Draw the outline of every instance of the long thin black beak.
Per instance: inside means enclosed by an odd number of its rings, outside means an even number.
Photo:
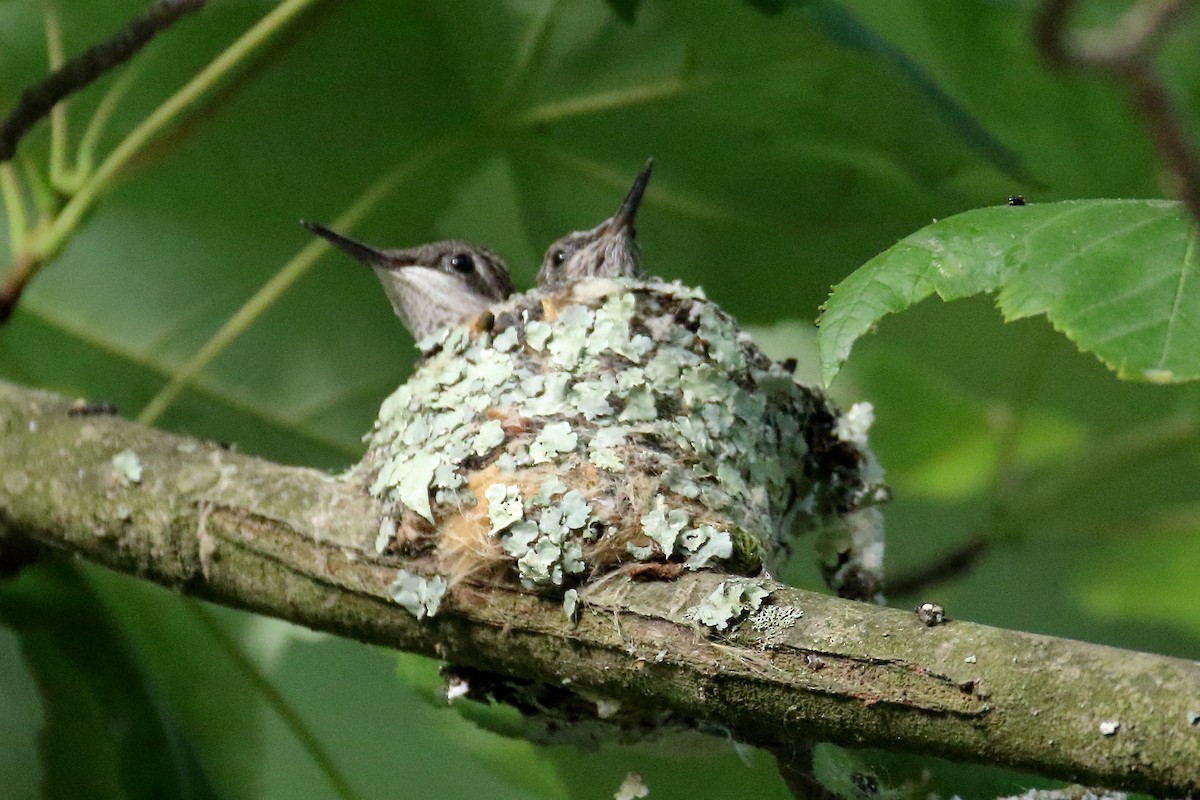
[[[612,218],[609,230],[620,230],[633,226],[634,218],[642,201],[645,190],[651,175],[653,164],[653,158],[648,158],[617,212]]]
[[[352,257],[366,264],[383,266],[389,264],[390,260],[387,254],[382,251],[346,237],[322,225],[301,219],[300,224],[313,233],[325,239]]]

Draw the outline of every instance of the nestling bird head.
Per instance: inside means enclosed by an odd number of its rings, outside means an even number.
[[[617,212],[592,230],[573,232],[556,241],[547,249],[537,276],[538,288],[558,288],[588,278],[642,277],[642,256],[637,241],[634,219],[640,205],[652,170],[653,159],[646,162]]]
[[[396,314],[415,338],[419,340],[441,328],[464,323],[512,294],[512,283],[505,262],[486,247],[457,240],[438,241],[404,249],[377,249],[339,234],[320,224],[302,221],[303,226],[374,270]]]

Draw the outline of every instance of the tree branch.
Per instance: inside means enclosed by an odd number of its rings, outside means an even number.
[[[577,620],[567,620],[558,601],[526,593],[513,585],[459,585],[448,594],[437,616],[419,622],[389,599],[386,588],[399,568],[418,565],[374,554],[380,514],[363,488],[313,470],[278,465],[111,417],[72,417],[65,397],[0,383],[0,543],[17,535],[213,601],[298,622],[340,635],[435,656],[455,664],[558,687],[569,684],[581,697],[615,699],[623,709],[669,710],[677,721],[702,720],[727,728],[736,738],[780,752],[800,751],[808,739],[887,748],[1023,769],[1069,780],[1170,796],[1200,793],[1200,732],[1188,715],[1200,712],[1200,663],[953,621],[928,629],[911,614],[771,584],[769,603],[718,640],[687,619],[685,610],[710,594],[726,575],[693,572],[674,582],[631,582],[616,574],[584,586]],[[128,449],[137,456],[142,472],[115,467],[112,458]]]

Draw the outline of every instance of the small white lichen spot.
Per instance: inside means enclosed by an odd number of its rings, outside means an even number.
[[[765,648],[774,648],[784,644],[795,626],[804,616],[802,609],[796,606],[778,605],[768,605],[760,608],[749,617],[749,622],[752,628],[760,634],[760,645]]]
[[[416,347],[426,356],[445,342],[450,330],[449,328],[442,328],[423,338],[416,343]]]
[[[618,418],[624,422],[651,421],[657,419],[657,409],[652,391],[646,385],[631,390],[626,397],[626,405]]]
[[[571,452],[575,450],[577,443],[577,434],[572,430],[569,422],[564,421],[548,424],[530,446],[529,453],[533,463],[537,464],[549,462],[558,454]]]
[[[1105,720],[1100,723],[1099,730],[1102,735],[1107,737],[1115,735],[1119,731],[1120,723],[1118,720]]]
[[[485,497],[488,502],[488,515],[492,525],[491,532],[495,533],[521,520],[524,515],[524,510],[519,487],[496,483],[488,487],[485,492]]]
[[[612,472],[624,472],[625,466],[618,453],[614,450],[610,448],[594,448],[589,450],[588,457],[590,463],[602,469]]]
[[[525,329],[526,343],[532,350],[539,351],[544,349],[545,345],[551,334],[552,330],[551,324],[538,320],[528,322]]]
[[[469,681],[459,679],[453,681],[446,685],[445,690],[447,703],[451,704],[457,699],[469,693],[470,689]]]
[[[604,698],[596,699],[597,717],[603,720],[612,718],[619,712],[621,705],[620,701],[614,699]]]
[[[379,529],[374,545],[376,553],[382,554],[388,546],[393,540],[397,531],[395,520],[391,516],[387,516],[381,521]]]
[[[855,404],[838,418],[834,432],[839,439],[855,445],[860,448],[866,448],[868,443],[868,432],[874,421],[874,414],[873,405],[868,402],[860,402]]]
[[[566,483],[557,475],[551,475],[544,479],[539,488],[539,493],[534,497],[533,504],[541,506],[545,506],[551,503],[554,496],[562,494],[567,491],[568,487]]]
[[[406,506],[430,522],[434,521],[429,499],[429,488],[439,461],[436,455],[426,452],[418,452],[414,457],[398,464],[395,474],[395,483],[400,500]]]
[[[564,613],[568,620],[573,620],[576,611],[578,599],[578,592],[574,589],[568,589],[564,594],[563,603],[562,605]]]
[[[732,554],[733,548],[732,539],[729,533],[706,525],[692,530],[690,536],[686,534],[680,538],[685,550],[689,553],[686,563],[689,569],[698,570],[708,566],[710,560],[717,559],[728,559]]]
[[[688,609],[685,616],[707,627],[723,631],[745,613],[757,610],[770,592],[762,581],[749,579],[730,579],[719,584],[714,591],[699,604]]]
[[[677,508],[668,510],[665,497],[660,494],[655,496],[655,508],[640,519],[643,534],[657,543],[663,556],[668,558],[674,554],[676,542],[681,531],[687,526],[689,519],[687,511]]]
[[[628,772],[614,796],[614,800],[640,800],[647,797],[650,791],[640,774],[633,772]]]
[[[518,343],[518,331],[516,327],[509,327],[494,338],[493,343],[493,347],[502,352],[507,352],[513,350]]]
[[[111,463],[118,479],[123,486],[140,483],[143,475],[143,467],[137,454],[132,449],[128,448],[113,456]]]
[[[505,442],[505,436],[502,424],[499,420],[488,420],[480,426],[473,442],[473,452],[477,455],[484,455]]]
[[[572,489],[563,496],[559,507],[562,517],[563,524],[569,529],[578,529],[583,527],[587,524],[592,507],[578,490]]]
[[[397,576],[388,587],[388,593],[391,598],[411,613],[419,620],[435,615],[440,608],[440,604],[447,588],[447,582],[439,575],[429,579],[402,569],[398,571]]]

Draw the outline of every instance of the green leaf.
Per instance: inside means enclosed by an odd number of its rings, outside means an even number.
[[[1019,155],[994,136],[971,112],[947,91],[925,67],[894,44],[864,24],[842,4],[831,0],[794,0],[806,6],[811,4],[821,25],[834,42],[871,53],[893,68],[919,90],[961,137],[997,168],[1013,179],[1026,184],[1034,179],[1026,170]]]
[[[606,0],[606,1],[615,14],[627,23],[634,23],[638,8],[641,4],[641,0]]]
[[[28,667],[39,687],[46,723],[41,740],[44,794],[49,798],[120,798],[124,800],[167,797],[215,798],[219,795],[196,759],[191,744],[139,666],[123,637],[103,612],[103,608],[76,570],[61,562],[45,560],[23,571],[18,578],[0,585],[0,620],[17,634]]]
[[[857,340],[887,314],[901,311],[935,293],[945,301],[998,291],[997,304],[1008,321],[1043,314],[1082,350],[1094,354],[1122,378],[1160,383],[1192,381],[1200,376],[1200,281],[1195,226],[1180,203],[1149,200],[1086,200],[1037,205],[995,207],[970,211],[927,226],[875,257],[834,288],[819,322],[822,371],[826,383],[835,376]]]
[[[173,591],[100,568],[84,568],[83,573],[110,618],[130,644],[139,669],[156,688],[181,728],[185,729],[204,768],[228,799],[245,800],[263,797],[262,765],[264,758],[263,721],[267,713],[258,690],[198,619],[196,608],[200,601],[185,598]],[[275,629],[291,630],[285,623],[212,607],[212,616],[229,620],[230,638],[239,630],[248,648],[268,649]]]
[[[1200,617],[1196,613],[1195,582],[1200,566],[1200,509],[1192,505],[1161,515],[1159,519],[1146,520],[1141,532],[1132,543],[1124,537],[1093,537],[1083,549],[1081,570],[1071,582],[1072,593],[1091,611],[1102,618],[1130,622],[1139,625],[1162,625],[1194,637],[1200,637]],[[1153,555],[1153,559],[1137,560],[1129,558],[1133,548]]]

